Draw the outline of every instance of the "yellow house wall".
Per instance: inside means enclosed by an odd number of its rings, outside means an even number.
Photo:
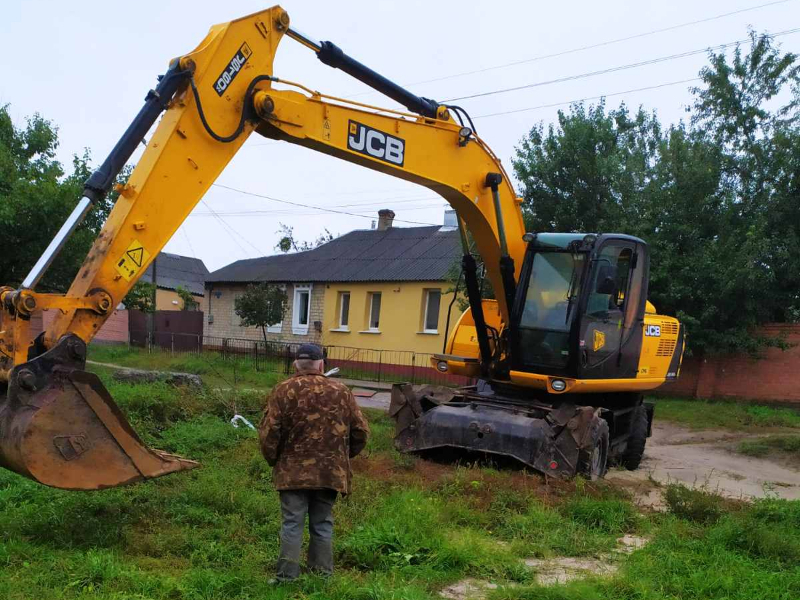
[[[445,281],[429,282],[371,283],[327,284],[324,298],[323,343],[327,345],[382,350],[414,351],[425,353],[438,353],[442,352],[448,307],[453,295],[444,293],[450,286]],[[425,292],[429,289],[441,290],[442,294],[439,315],[438,334],[423,333],[423,315],[425,308]],[[381,304],[379,333],[368,332],[368,299],[371,292],[381,292]],[[341,292],[350,292],[349,331],[337,331],[339,323],[339,300]],[[460,314],[457,305],[454,305],[451,317],[450,333]]]
[[[176,291],[159,288],[156,293],[156,309],[159,310],[174,310],[172,311],[182,310],[183,306],[183,303]],[[199,303],[198,309],[205,312],[206,298],[199,296],[194,296],[195,300]]]

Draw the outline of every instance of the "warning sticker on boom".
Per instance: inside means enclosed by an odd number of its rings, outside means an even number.
[[[138,240],[134,240],[122,256],[117,261],[115,265],[116,269],[125,280],[129,281],[137,276],[143,264],[146,264],[150,256],[150,254]]]

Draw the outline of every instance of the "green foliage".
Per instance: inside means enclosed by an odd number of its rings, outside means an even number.
[[[673,515],[637,515],[631,503],[604,483],[545,484],[537,477],[473,466],[437,467],[442,479],[428,481],[416,475],[431,469],[391,467],[391,422],[387,414],[367,411],[374,435],[366,457],[357,459],[354,493],[335,504],[336,573],[327,579],[306,575],[290,585],[271,586],[267,583],[276,566],[279,545],[280,505],[272,484],[272,471],[260,455],[254,432],[229,426],[222,400],[207,390],[196,392],[161,384],[135,385],[114,382],[105,370],[99,373],[123,412],[132,418],[147,444],[202,460],[200,469],[132,486],[89,493],[68,492],[40,486],[6,470],[0,470],[0,597],[11,600],[54,599],[251,600],[255,598],[322,600],[432,600],[444,586],[469,576],[499,583],[491,598],[650,600],[690,598],[737,600],[794,598],[800,588],[800,502],[764,500],[725,511],[715,524]],[[533,573],[519,562],[522,557],[593,556],[611,551],[622,531],[651,535],[653,542],[630,555],[614,555],[620,571],[614,576],[543,588],[533,584]],[[392,469],[382,476],[380,467],[387,465]]]
[[[18,285],[37,260],[78,202],[83,188],[83,184],[90,174],[88,153],[80,157],[75,156],[69,174],[54,157],[58,144],[58,130],[52,123],[38,115],[28,118],[24,128],[18,129],[12,123],[7,106],[0,106],[0,228],[3,238],[3,259],[0,263],[0,281],[6,285]],[[110,194],[108,198],[97,203],[66,245],[43,279],[41,285],[42,290],[66,291],[77,272],[113,205],[116,194]]]
[[[139,280],[135,283],[123,300],[123,302],[128,309],[137,310],[147,313],[153,313],[156,308],[155,302],[156,286],[154,283]]]
[[[172,356],[167,352],[158,352],[148,353],[146,350],[134,347],[93,344],[89,350],[90,359],[99,362],[140,369],[194,373],[201,376],[205,384],[211,388],[255,388],[267,390],[283,377],[284,361],[282,357],[262,361],[257,364],[261,370],[257,370],[246,355],[225,355],[214,352],[206,352],[194,354],[177,354]],[[240,398],[248,395],[240,389],[237,393]],[[96,370],[104,370],[98,366]]]
[[[800,589],[800,572],[797,568],[800,533],[800,502],[780,500],[756,500],[754,504],[726,514],[715,523],[705,524],[674,517],[661,518],[649,544],[632,554],[621,566],[620,572],[613,577],[598,577],[575,581],[568,584],[543,587],[533,585],[505,586],[488,594],[489,600],[671,600],[694,598],[736,600],[783,600],[795,597]]]
[[[743,402],[723,401],[693,400],[655,397],[657,419],[676,422],[694,429],[704,429],[719,428],[757,431],[766,427],[800,428],[800,411],[789,408],[762,406]]]
[[[460,259],[451,265],[445,275],[445,279],[448,283],[448,287],[444,292],[445,295],[455,293],[458,289],[458,294],[456,298],[456,307],[459,311],[463,312],[469,308],[469,303],[466,291],[466,285],[462,273],[461,261]],[[478,276],[481,295],[482,299],[495,299],[495,294],[491,282],[485,274],[485,269],[480,257],[473,249],[473,254],[478,262],[477,274]]]
[[[636,235],[648,241],[651,253],[650,295],[660,312],[677,316],[688,327],[690,348],[697,352],[740,351],[756,353],[766,345],[782,345],[782,340],[751,335],[753,327],[768,321],[796,321],[800,300],[800,263],[794,259],[800,238],[800,204],[796,200],[795,184],[800,168],[797,151],[800,140],[800,66],[794,53],[782,54],[769,37],[752,35],[747,55],[739,48],[730,62],[724,54],[710,54],[710,65],[701,71],[702,85],[694,89],[696,101],[691,110],[691,123],[662,127],[656,116],[641,109],[634,113],[624,106],[607,111],[603,101],[594,106],[574,105],[568,113],[560,111],[557,126],[535,126],[521,142],[514,161],[514,170],[523,187],[525,224],[530,231],[616,231]]]
[[[670,512],[679,517],[696,523],[705,524],[714,523],[718,521],[724,513],[725,508],[720,497],[704,489],[690,488],[677,484],[672,484],[667,486],[664,497]]]
[[[566,503],[562,509],[563,514],[580,525],[588,529],[593,529],[612,534],[621,534],[634,531],[638,520],[636,511],[630,503],[621,499],[594,498],[583,495],[584,496],[576,496]]]
[[[181,310],[188,311],[194,311],[199,309],[199,303],[191,292],[181,285],[179,285],[175,290],[182,302]]]
[[[308,241],[298,240],[295,235],[292,227],[281,223],[277,233],[281,236],[275,247],[283,253],[296,252],[302,252],[314,249],[334,239],[334,236],[326,227],[323,231],[314,241]]]
[[[244,293],[235,300],[235,312],[241,319],[241,325],[259,327],[262,331],[263,336],[266,343],[266,328],[272,324],[280,323],[283,319],[287,303],[287,295],[285,290],[276,285],[262,283],[264,284],[249,284]]]
[[[737,447],[737,451],[743,454],[751,456],[762,457],[776,452],[796,455],[800,458],[800,436],[796,435],[773,435],[742,441]]]

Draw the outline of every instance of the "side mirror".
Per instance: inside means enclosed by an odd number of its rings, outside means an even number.
[[[598,271],[597,275],[595,292],[598,294],[611,295],[615,294],[616,290],[616,269],[608,263],[598,265]]]
[[[596,293],[606,295],[614,295],[616,291],[616,283],[615,279],[609,276],[602,279],[598,278],[596,289]]]

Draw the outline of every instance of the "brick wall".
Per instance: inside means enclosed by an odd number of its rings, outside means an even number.
[[[775,348],[767,349],[759,360],[740,355],[716,356],[702,359],[694,357],[684,359],[680,377],[676,383],[665,386],[658,391],[664,395],[684,396],[699,398],[716,398],[720,397],[789,403],[800,405],[800,325],[773,324],[765,326],[763,330],[767,335],[783,337],[792,347],[785,351]]]
[[[204,326],[204,336],[258,340],[264,339],[260,328],[241,326],[239,317],[234,312],[234,299],[244,292],[246,285],[230,285],[214,284],[206,289],[205,305],[207,308]],[[312,284],[311,290],[310,315],[307,334],[298,334],[293,329],[293,324],[295,288],[293,284],[286,285],[288,303],[286,312],[279,331],[268,331],[267,336],[268,341],[288,343],[301,343],[306,342],[321,343],[321,333],[315,326],[315,322],[322,322],[325,286],[320,284]]]

